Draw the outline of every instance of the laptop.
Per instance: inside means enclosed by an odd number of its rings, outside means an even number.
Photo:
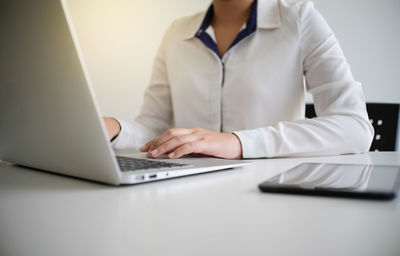
[[[94,94],[90,80],[70,17],[66,1],[44,0],[39,2],[28,0],[3,0],[0,4],[0,159],[19,165],[114,185],[127,184],[134,184],[243,166],[249,163],[238,160],[228,160],[212,158],[145,159],[145,154],[140,154],[135,158],[117,156],[110,144]]]

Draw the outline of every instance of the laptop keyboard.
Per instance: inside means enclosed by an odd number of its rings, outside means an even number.
[[[123,157],[117,156],[117,160],[119,165],[122,172],[133,171],[145,170],[152,169],[157,169],[172,168],[189,166],[191,165],[186,164],[182,164],[166,162],[143,159],[133,158]]]

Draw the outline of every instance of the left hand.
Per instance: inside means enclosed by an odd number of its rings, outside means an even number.
[[[168,154],[168,158],[178,158],[184,155],[195,153],[229,159],[236,159],[242,157],[242,152],[240,140],[236,135],[229,133],[223,133],[197,128],[192,129],[174,128],[175,129],[170,129],[160,136],[148,142],[139,149],[143,152],[148,152],[147,156],[150,157],[155,158],[162,154]]]

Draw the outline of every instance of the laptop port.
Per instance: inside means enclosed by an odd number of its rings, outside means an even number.
[[[148,176],[149,178],[150,179],[158,177],[157,176],[157,174],[152,174]]]
[[[136,180],[144,180],[144,175],[138,175],[134,178],[136,178]]]

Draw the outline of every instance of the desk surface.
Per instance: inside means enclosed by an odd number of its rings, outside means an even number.
[[[0,256],[27,255],[34,256],[59,255],[229,255],[400,255],[400,198],[387,202],[259,193],[257,187],[259,183],[301,162],[310,161],[314,162],[400,164],[400,153],[373,153],[368,154],[310,158],[271,159],[253,160],[254,164],[243,168],[131,186],[114,187],[0,163]]]

